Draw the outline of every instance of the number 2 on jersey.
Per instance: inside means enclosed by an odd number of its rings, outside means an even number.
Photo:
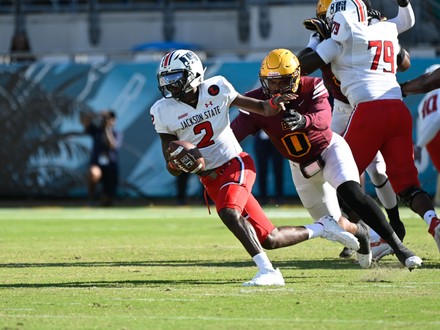
[[[206,121],[196,125],[193,129],[194,134],[198,135],[199,134],[204,134],[201,140],[197,145],[198,148],[203,148],[211,145],[215,143],[212,139],[212,138],[214,134],[211,122],[210,121]]]
[[[383,72],[387,72],[395,74],[395,64],[394,47],[392,41],[382,40],[375,40],[370,42],[369,40],[368,49],[376,48],[375,53],[371,66],[370,70],[378,70],[379,66],[383,67]],[[383,64],[380,63],[381,59],[383,60]],[[384,66],[388,65],[389,70]]]

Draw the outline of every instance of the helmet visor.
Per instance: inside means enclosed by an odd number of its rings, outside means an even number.
[[[166,86],[170,85],[174,87],[181,87],[185,84],[186,78],[186,77],[183,71],[178,71],[180,72],[175,72],[168,74],[164,75],[160,75],[158,78],[159,82],[159,86],[163,87]]]

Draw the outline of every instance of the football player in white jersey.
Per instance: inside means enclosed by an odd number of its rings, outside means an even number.
[[[386,174],[386,165],[382,155],[379,151],[366,169],[366,170],[375,188],[376,193],[378,197],[385,209],[392,227],[398,236],[400,240],[403,240],[406,233],[404,225],[400,218],[397,197]],[[330,63],[321,68],[323,79],[333,98],[333,111],[331,129],[335,132],[341,135],[343,134],[353,110],[348,100],[341,91],[340,87],[340,83],[333,74]],[[299,53],[299,59],[303,55],[314,50],[321,41],[330,37],[330,29],[326,20],[326,16],[327,10],[332,0],[319,0],[316,9],[317,19],[309,19],[304,21],[304,25],[309,29],[318,32],[311,35],[310,41],[307,47]],[[399,2],[398,15],[387,21],[396,23],[399,33],[401,33],[411,28],[415,22],[414,13],[411,4],[407,1]],[[371,243],[373,259],[377,261],[386,255],[394,252],[386,242],[382,240],[378,234],[371,230]],[[363,0],[367,8],[368,19],[370,24],[386,19],[377,11],[373,9],[369,0]],[[345,203],[342,203],[344,210],[351,218],[355,218],[352,212],[347,207]],[[340,255],[342,257],[349,257],[352,251],[345,248]]]
[[[434,201],[437,206],[440,206],[440,125],[440,88],[432,91],[425,95],[419,104],[418,108],[417,129],[417,142],[415,151],[415,155],[419,155],[420,160],[421,149],[426,147],[433,164],[437,171],[437,182],[436,193],[434,197]],[[440,64],[434,64],[426,69],[425,74],[433,72],[440,69]]]
[[[297,95],[277,96],[266,101],[258,100],[240,95],[224,77],[218,75],[204,81],[204,68],[198,56],[190,50],[176,50],[165,55],[161,61],[157,78],[163,97],[153,105],[150,111],[153,124],[161,139],[163,152],[168,171],[173,175],[179,175],[182,171],[172,166],[170,160],[174,160],[169,153],[169,142],[176,140],[185,140],[197,146],[205,161],[205,170],[198,174],[206,192],[215,203],[218,215],[226,226],[238,239],[253,259],[258,268],[258,273],[252,280],[244,283],[245,286],[275,285],[284,285],[284,279],[279,269],[274,269],[263,248],[272,249],[293,245],[309,239],[309,228],[285,226],[276,228],[266,216],[251,192],[256,176],[254,163],[251,157],[242,150],[230,127],[229,108],[234,106],[266,116],[276,115],[284,107],[284,103],[295,99]],[[321,232],[320,236],[332,240],[351,245],[355,250],[359,250],[359,243],[355,236],[341,229],[333,218],[325,217],[316,224],[309,225]]]
[[[382,21],[369,25],[367,19],[367,9],[361,0],[333,0],[327,11],[327,18],[331,23],[332,29],[331,38],[324,41],[317,46],[316,50],[302,57],[301,62],[305,71],[309,73],[331,62],[333,72],[341,84],[341,89],[354,109],[344,135],[351,148],[361,174],[380,150],[386,162],[388,177],[394,190],[406,204],[426,222],[440,250],[440,223],[429,195],[421,189],[413,157],[412,126],[411,113],[402,100],[402,92],[396,78],[396,72],[399,66],[397,62],[397,54],[401,53],[402,58],[405,58],[398,41],[398,28],[394,22]],[[395,246],[402,244],[389,225],[388,230],[381,232],[373,228],[391,247],[397,254]]]

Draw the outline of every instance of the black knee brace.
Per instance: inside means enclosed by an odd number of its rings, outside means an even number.
[[[418,187],[413,187],[406,189],[398,194],[399,199],[407,206],[412,209],[411,205],[414,198],[417,194],[422,193],[426,194],[426,192],[420,188]]]

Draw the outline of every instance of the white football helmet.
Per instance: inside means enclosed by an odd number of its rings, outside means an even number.
[[[195,53],[189,50],[176,50],[170,52],[163,57],[160,63],[159,71],[157,75],[158,86],[162,94],[165,98],[173,98],[178,100],[187,93],[192,91],[200,85],[204,78],[204,69],[201,61]]]
[[[434,71],[439,68],[440,68],[440,64],[436,64],[429,66],[425,71],[425,73],[430,73]]]
[[[347,12],[354,22],[367,22],[368,18],[367,10],[366,6],[362,0],[333,0],[330,4],[328,8],[326,13],[326,17],[327,21],[331,24],[333,22],[333,18],[336,12]]]

